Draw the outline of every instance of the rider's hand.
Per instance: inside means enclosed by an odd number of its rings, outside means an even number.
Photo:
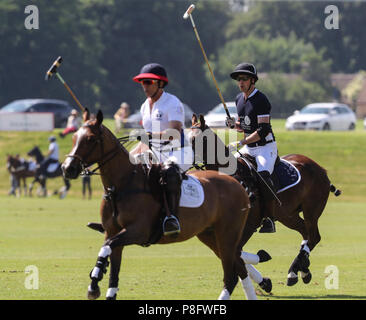
[[[148,144],[150,140],[151,142],[152,137],[152,133],[150,132],[146,132],[146,133],[136,136],[136,138],[137,140],[142,142],[146,144]]]
[[[231,143],[227,146],[228,148],[230,153],[234,152],[232,151],[237,151],[237,150],[240,145],[240,141],[236,141]]]
[[[235,127],[235,119],[234,117],[228,118],[230,117],[227,117],[225,123],[226,126],[232,129]]]

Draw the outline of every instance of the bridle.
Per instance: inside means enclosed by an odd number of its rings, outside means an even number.
[[[69,158],[74,158],[79,160],[81,168],[82,169],[80,174],[86,176],[96,175],[100,175],[100,173],[95,172],[103,167],[107,163],[114,158],[121,149],[120,144],[111,150],[105,153],[104,150],[104,144],[102,136],[102,130],[100,128],[99,136],[94,142],[88,153],[83,157],[79,155],[75,154],[70,154],[66,155],[66,158],[71,157]],[[99,159],[95,161],[89,163],[85,160],[93,153],[96,145],[100,144],[101,151],[101,155]],[[98,163],[98,166],[92,170],[89,170],[89,166],[90,167],[96,163]],[[86,127],[89,125],[85,125]]]

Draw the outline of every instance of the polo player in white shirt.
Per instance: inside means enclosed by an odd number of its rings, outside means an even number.
[[[151,148],[160,163],[163,163],[162,179],[164,192],[167,202],[169,211],[163,223],[163,227],[164,235],[169,235],[181,232],[179,222],[176,216],[178,211],[181,189],[182,178],[181,173],[189,169],[192,165],[194,159],[193,152],[191,147],[184,137],[184,107],[180,100],[175,96],[164,91],[164,87],[168,84],[168,79],[166,71],[162,65],[155,63],[151,63],[142,67],[139,74],[133,78],[134,81],[140,83],[147,98],[141,107],[142,123],[146,133],[151,137]],[[148,150],[149,146],[140,142],[131,152],[132,155],[140,154]]]

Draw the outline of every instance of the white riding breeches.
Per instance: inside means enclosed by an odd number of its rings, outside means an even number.
[[[273,173],[275,162],[278,154],[277,145],[275,141],[267,144],[263,146],[253,147],[249,147],[246,145],[238,151],[242,154],[248,154],[256,159],[257,167],[257,172],[267,171],[271,174]],[[234,157],[240,157],[240,153],[236,153]]]
[[[191,146],[184,146],[186,147],[179,148],[175,148],[171,150],[169,150],[159,151],[153,148],[152,149],[153,152],[157,158],[159,163],[163,163],[167,161],[171,161],[177,164],[183,172],[186,171],[191,168],[194,161],[194,154]]]
[[[166,149],[162,150],[158,150],[155,148],[149,149],[143,153],[134,156],[134,163],[156,164],[163,163],[167,161],[171,161],[178,165],[182,172],[186,171],[191,168],[194,161],[194,154],[191,146],[187,146],[180,148],[175,148],[168,150]]]

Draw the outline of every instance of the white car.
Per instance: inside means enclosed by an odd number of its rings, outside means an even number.
[[[356,115],[347,105],[338,103],[314,103],[306,106],[299,111],[295,111],[294,115],[290,116],[287,120],[285,126],[287,130],[304,130],[308,129],[319,130],[354,130],[356,125]]]
[[[222,103],[218,105],[210,111],[205,115],[205,120],[206,124],[210,127],[226,127],[225,123],[227,116],[224,107]],[[227,102],[225,103],[228,109],[231,116],[235,118],[236,121],[238,118],[236,106],[235,102]]]

